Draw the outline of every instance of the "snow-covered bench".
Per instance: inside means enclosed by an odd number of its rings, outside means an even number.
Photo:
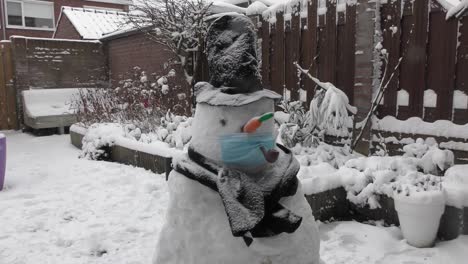
[[[63,133],[63,128],[71,125],[76,122],[76,117],[73,109],[71,109],[71,103],[73,98],[79,94],[79,90],[85,88],[65,88],[61,89],[42,89],[26,90],[22,92],[24,115],[24,124],[34,129],[51,128],[59,128],[59,132]]]

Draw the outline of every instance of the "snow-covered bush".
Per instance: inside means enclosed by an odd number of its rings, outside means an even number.
[[[286,146],[291,148],[298,144],[306,147],[317,146],[319,142],[324,140],[325,134],[341,137],[351,137],[349,129],[352,128],[353,120],[349,110],[355,111],[353,107],[349,105],[349,101],[346,95],[340,90],[330,84],[326,90],[324,89],[317,91],[312,101],[311,101],[309,110],[305,110],[301,101],[287,102],[282,102],[281,107],[288,118],[286,122],[283,121],[280,128],[280,137],[282,141]],[[277,121],[280,114],[275,114]],[[280,119],[286,119],[282,114]]]
[[[315,147],[311,148],[304,147],[297,145],[291,149],[302,166],[311,166],[318,165],[322,163],[326,163],[337,169],[345,164],[350,159],[356,158],[360,155],[350,151],[349,146],[345,146],[341,147],[335,146],[330,145],[323,142],[319,142]]]
[[[102,123],[100,124],[94,124],[88,127],[87,131],[83,138],[82,143],[82,150],[80,158],[84,158],[94,160],[109,160],[110,147],[114,145],[117,138],[125,135],[122,125],[113,123]]]
[[[316,127],[312,125],[311,119],[311,115],[310,111],[306,111],[300,101],[290,102],[285,102],[283,101],[280,107],[281,107],[286,115],[280,115],[279,113],[275,113],[275,118],[280,124],[279,134],[282,142],[287,147],[291,148],[299,144],[304,147],[311,147],[318,144],[318,139],[314,133],[316,131]],[[277,116],[282,116],[285,120],[279,120]]]
[[[372,208],[380,207],[377,196],[382,194],[392,198],[394,192],[400,193],[404,191],[409,194],[413,192],[432,191],[441,189],[441,177],[421,172],[419,165],[420,159],[407,157],[395,156],[397,157],[366,157],[349,160],[337,173],[341,176],[342,184],[348,193],[347,198],[355,204],[363,206],[368,205]]]
[[[454,164],[454,155],[452,151],[445,149],[446,150],[439,149],[438,145],[435,139],[430,137],[425,140],[421,138],[418,138],[415,143],[409,144],[404,146],[403,149],[405,153],[403,156],[408,157],[415,157],[419,159],[418,164],[419,168],[426,173],[437,175],[444,175],[444,172]]]
[[[319,131],[323,131],[323,133],[339,136],[349,136],[349,130],[352,126],[353,122],[352,115],[356,113],[356,109],[349,105],[349,100],[346,94],[342,91],[334,86],[330,83],[322,83],[326,89],[321,89],[317,91],[310,105],[311,121],[314,126],[316,126]]]
[[[171,148],[183,149],[191,141],[191,133],[190,133],[192,118],[188,118],[183,116],[178,116],[168,112],[165,116],[161,118],[160,125],[156,131],[144,133],[137,127],[133,124],[103,123],[97,123],[88,127],[82,141],[82,151],[79,157],[94,160],[109,160],[110,147],[117,143],[121,139],[129,140],[147,144],[151,144],[157,142],[165,142]]]
[[[186,97],[182,98],[174,98],[174,96],[167,96],[169,89],[176,89],[178,88],[169,86],[175,75],[175,71],[171,69],[166,75],[162,76],[154,75],[149,75],[139,67],[135,67],[131,77],[120,81],[118,87],[114,88],[106,88],[90,89],[87,91],[80,91],[79,96],[73,100],[73,107],[76,109],[78,120],[85,128],[96,123],[117,123],[125,125],[129,124],[133,124],[144,132],[156,131],[160,125],[161,118],[170,110],[184,113],[184,109],[189,108],[190,103]]]
[[[154,141],[161,141],[169,144],[169,146],[179,149],[183,149],[191,140],[191,131],[192,117],[178,116],[169,112],[161,118],[160,125],[158,129],[154,133],[146,134],[141,135],[140,141],[146,143],[150,143]]]

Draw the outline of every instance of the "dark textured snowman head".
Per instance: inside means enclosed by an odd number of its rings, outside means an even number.
[[[256,34],[254,30],[254,26],[248,17],[241,15],[226,15],[219,18],[213,22],[208,31],[206,41],[206,49],[209,67],[210,78],[210,82],[214,87],[221,88],[224,92],[232,94],[243,93],[251,93],[262,89],[260,75],[258,69],[258,65],[256,47]]]

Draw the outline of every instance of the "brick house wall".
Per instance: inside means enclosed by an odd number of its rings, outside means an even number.
[[[157,76],[162,76],[167,74],[173,68],[176,72],[176,76],[169,79],[169,85],[170,89],[167,102],[170,108],[175,112],[179,114],[190,114],[191,104],[191,89],[185,79],[184,72],[175,55],[164,46],[158,43],[153,42],[145,37],[144,33],[137,32],[132,34],[111,39],[105,39],[101,40],[104,44],[105,51],[107,55],[108,60],[109,78],[113,87],[119,86],[119,81],[130,77],[134,67],[137,66],[146,71],[148,75],[153,74]],[[175,104],[180,106],[174,108]]]
[[[78,39],[76,40],[82,39],[82,37],[78,32],[66,15],[63,15],[60,19],[56,26],[56,30],[54,38],[59,39]]]
[[[54,11],[55,23],[57,23],[59,18],[62,6],[80,7],[89,6],[93,6],[109,8],[121,9],[128,12],[128,5],[109,3],[99,2],[80,0],[43,0],[49,2],[54,2]],[[8,39],[14,35],[34,37],[49,38],[53,37],[54,30],[28,29],[16,29],[5,27],[6,39]],[[0,22],[2,28],[5,20],[4,18],[3,20],[4,14],[0,14]],[[0,39],[4,39],[2,33],[0,28]],[[2,11],[5,12],[3,8],[2,7]]]

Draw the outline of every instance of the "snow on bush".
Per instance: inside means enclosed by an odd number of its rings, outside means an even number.
[[[101,124],[94,124],[87,128],[87,132],[84,136],[82,142],[82,152],[79,158],[84,158],[94,160],[107,160],[109,157],[109,147],[114,145],[118,137],[121,137],[125,135],[122,125],[113,123],[103,123]]]
[[[322,83],[323,87],[327,87],[317,91],[310,105],[311,121],[317,128],[320,131],[324,131],[324,133],[339,136],[349,136],[349,132],[348,129],[352,127],[353,122],[351,114],[355,114],[357,109],[349,105],[349,99],[345,93],[330,83]]]
[[[304,157],[298,156],[302,166],[298,176],[302,181],[306,194],[313,194],[340,187],[344,187],[347,192],[347,199],[356,205],[363,206],[367,205],[373,209],[380,207],[378,200],[378,195],[386,195],[393,198],[394,193],[411,196],[412,195],[429,199],[434,193],[443,191],[443,178],[436,175],[442,175],[453,163],[453,153],[447,150],[441,150],[431,139],[427,140],[418,139],[416,143],[405,146],[406,153],[404,156],[384,157],[373,156],[369,157],[349,157],[343,156],[336,160],[345,160],[343,165],[337,164],[339,169],[327,162],[327,152],[323,152],[318,155],[308,157],[307,164]],[[419,194],[426,191],[424,195]]]
[[[462,208],[463,207],[468,207],[468,165],[456,165],[448,169],[445,173],[443,185],[446,190],[447,196],[447,203],[456,207]]]
[[[311,102],[309,110],[305,110],[301,101],[287,102],[283,101],[280,107],[282,108],[284,113],[275,112],[275,119],[281,124],[280,131],[280,136],[282,143],[291,148],[299,144],[304,147],[308,147],[317,146],[319,142],[324,140],[325,134],[343,137],[350,137],[349,128],[352,128],[353,120],[351,115],[349,115],[349,110],[355,109],[349,105],[349,101],[346,95],[340,90],[328,83],[322,83],[328,89],[322,89],[316,92],[314,98]]]
[[[178,149],[182,149],[190,142],[191,138],[191,126],[193,118],[192,117],[178,116],[168,112],[165,116],[161,118],[160,126],[155,133],[142,134],[139,142],[150,143],[156,141],[161,141],[169,144],[169,146]]]
[[[192,118],[188,118],[183,116],[178,116],[169,112],[160,120],[161,126],[154,132],[144,133],[137,127],[133,124],[101,123],[94,124],[88,127],[82,141],[82,149],[81,158],[96,160],[107,160],[111,146],[115,145],[120,138],[129,139],[136,142],[143,143],[148,145],[157,142],[165,142],[170,148],[182,149],[188,144],[191,139],[191,133],[190,133]]]
[[[290,102],[284,102],[279,106],[283,109],[284,113],[279,112],[275,113],[275,118],[281,125],[279,131],[279,135],[282,143],[287,147],[291,148],[299,144],[304,147],[311,147],[318,144],[318,135],[314,135],[313,133],[317,134],[316,127],[312,124],[310,111],[306,111],[300,101]]]
[[[453,166],[454,162],[454,155],[452,151],[448,150],[441,150],[438,145],[435,139],[430,137],[425,140],[421,138],[418,138],[415,143],[409,144],[403,147],[405,157],[415,157],[419,159],[418,166],[426,173],[437,175],[442,175],[449,167]]]
[[[318,145],[312,148],[304,147],[297,145],[291,149],[296,156],[302,166],[311,166],[318,165],[322,163],[326,163],[336,169],[342,166],[349,160],[353,158],[357,158],[360,154],[353,153],[350,151],[348,146],[340,147],[330,145],[323,142],[319,142]]]

